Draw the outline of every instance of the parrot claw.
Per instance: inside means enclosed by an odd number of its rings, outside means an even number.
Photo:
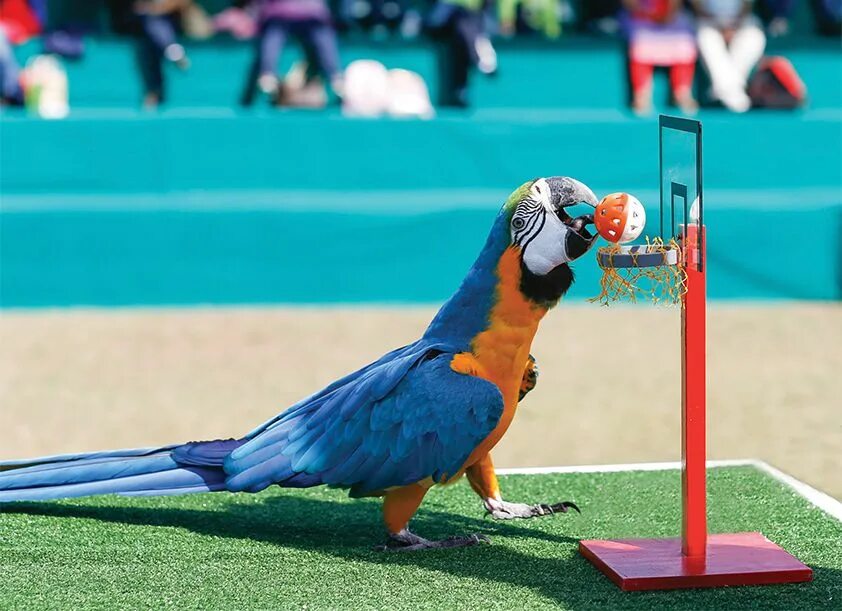
[[[483,543],[490,544],[490,539],[484,534],[472,534],[464,536],[455,536],[437,541],[428,540],[412,533],[407,528],[397,533],[390,533],[386,544],[375,546],[374,551],[401,551],[401,552],[451,548],[471,546]]]
[[[510,503],[505,501],[489,498],[484,502],[487,513],[496,519],[524,519],[561,513],[567,513],[568,509],[574,509],[576,512],[581,513],[579,507],[574,503],[569,501],[565,501],[553,504],[541,504],[531,505],[520,503]]]
[[[544,508],[550,513],[567,513],[568,509],[574,509],[577,513],[581,514],[581,510],[579,508],[575,503],[568,501],[562,501],[562,502],[550,505],[540,505]]]

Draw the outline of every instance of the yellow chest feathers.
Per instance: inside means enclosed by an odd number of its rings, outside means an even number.
[[[548,310],[524,298],[519,288],[521,277],[520,255],[518,247],[510,247],[504,252],[497,267],[498,283],[496,301],[489,315],[489,326],[473,339],[471,354],[457,355],[452,364],[455,370],[481,377],[495,383],[501,391],[507,411],[516,407],[521,382],[527,362],[532,342],[540,321]]]

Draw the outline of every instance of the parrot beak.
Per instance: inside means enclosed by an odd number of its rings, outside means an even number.
[[[569,177],[551,177],[545,179],[550,189],[550,202],[558,218],[571,230],[566,235],[566,251],[572,260],[584,255],[595,242],[596,234],[592,234],[587,230],[586,225],[595,223],[593,213],[584,214],[574,218],[565,209],[569,207],[581,204],[587,204],[594,208],[598,205],[598,200],[592,190],[582,183]]]

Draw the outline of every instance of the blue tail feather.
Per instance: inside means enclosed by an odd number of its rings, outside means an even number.
[[[29,459],[10,460],[0,461],[0,472],[26,467],[33,468],[38,467],[51,468],[61,463],[101,458],[111,459],[121,457],[145,456],[176,448],[178,444],[166,446],[116,450],[54,455]]]
[[[102,458],[70,464],[65,463],[51,469],[38,468],[34,471],[24,468],[0,474],[0,490],[6,490],[87,483],[104,480],[114,480],[136,475],[161,472],[180,467],[166,452],[162,454],[148,457],[108,459]]]
[[[37,501],[105,494],[146,495],[167,495],[226,490],[226,476],[222,464],[225,456],[242,442],[238,440],[221,440],[151,448],[63,455],[33,459],[0,462],[0,503],[18,501]]]

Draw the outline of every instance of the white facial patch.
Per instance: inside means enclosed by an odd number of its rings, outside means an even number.
[[[553,213],[549,213],[543,228],[528,245],[522,254],[523,261],[531,272],[538,275],[545,275],[560,265],[570,261],[566,251],[566,239],[569,229]]]
[[[549,209],[550,199],[550,189],[545,179],[539,177],[530,188],[530,195],[535,198],[541,200],[545,207]]]
[[[538,179],[532,185],[527,196],[517,206],[511,222],[511,241],[521,247],[523,260],[528,269],[536,275],[545,275],[560,265],[570,261],[566,251],[566,236],[570,229],[555,215],[550,202],[550,189],[544,179]]]

